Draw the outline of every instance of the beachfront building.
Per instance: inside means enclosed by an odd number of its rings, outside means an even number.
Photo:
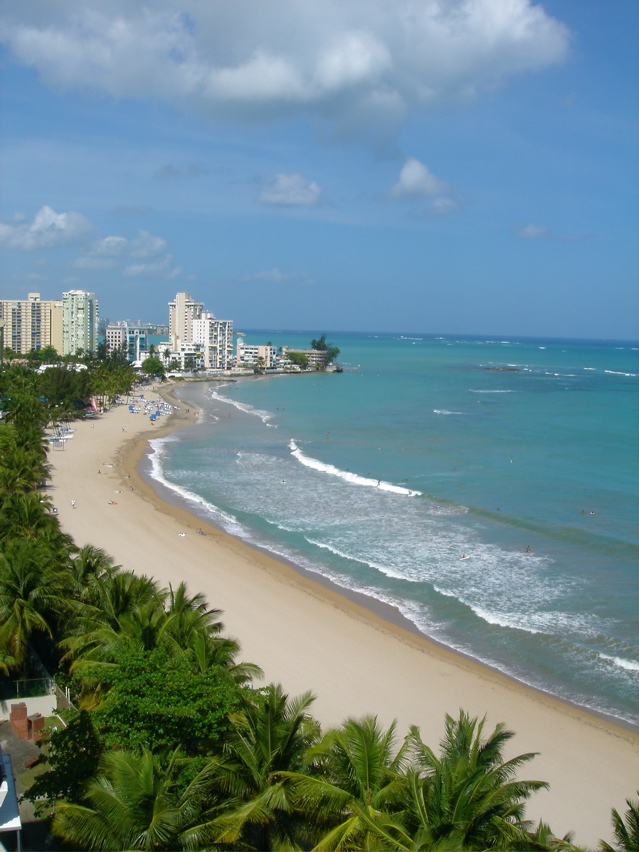
[[[231,364],[233,356],[233,322],[229,320],[218,320],[212,312],[204,310],[204,304],[191,298],[190,292],[176,293],[175,299],[169,303],[169,342],[160,344],[158,349],[167,366],[172,361],[178,361],[184,370],[184,364],[195,358],[199,369],[218,371],[227,369]]]
[[[140,361],[147,357],[149,348],[149,328],[144,326],[132,326],[125,322],[108,325],[105,331],[106,348],[107,356],[111,355],[115,352],[120,352],[124,354],[129,362]]]
[[[212,312],[203,311],[200,317],[192,321],[192,335],[193,343],[199,347],[203,357],[204,368],[210,370],[223,370],[228,368],[232,360],[233,352],[233,322],[229,320],[217,320]]]
[[[265,369],[272,369],[278,367],[278,361],[277,348],[269,344],[265,345],[256,345],[246,344],[241,336],[237,341],[236,354],[236,367],[249,366],[253,367],[257,365]]]
[[[326,352],[322,350],[308,349],[301,350],[299,349],[294,349],[288,346],[282,346],[282,355],[286,358],[289,352],[298,355],[302,355],[306,356],[308,362],[308,366],[312,368],[323,369],[326,365]]]
[[[26,354],[33,350],[38,350],[51,346],[60,354],[63,346],[62,301],[42,301],[39,293],[29,293],[26,300],[0,300],[0,320],[4,320],[3,346],[19,354]]]
[[[163,363],[165,368],[169,371],[194,372],[198,372],[205,369],[204,355],[200,344],[182,344],[178,350],[172,350],[170,341],[165,341],[158,344],[156,350],[156,355]]]
[[[184,292],[179,292],[173,301],[169,303],[169,329],[170,347],[172,351],[178,352],[182,344],[189,344],[193,342],[193,321],[201,318],[205,305],[192,299],[190,293]]]
[[[74,355],[80,350],[86,353],[93,352],[97,349],[98,337],[98,304],[95,294],[80,290],[72,290],[63,293],[62,306],[62,355]]]

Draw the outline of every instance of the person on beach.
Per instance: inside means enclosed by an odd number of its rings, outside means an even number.
[[[76,507],[76,502],[73,498],[71,501],[72,508],[75,509]]]

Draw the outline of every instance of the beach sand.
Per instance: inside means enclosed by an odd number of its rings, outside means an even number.
[[[435,749],[442,735],[445,712],[455,716],[461,708],[476,716],[486,715],[490,731],[500,721],[516,732],[507,752],[508,756],[531,751],[541,753],[521,772],[521,777],[548,781],[551,789],[536,794],[527,808],[527,816],[536,821],[542,817],[558,835],[573,830],[578,843],[595,847],[600,838],[611,840],[610,811],[613,806],[623,813],[626,798],[635,798],[639,783],[639,734],[536,691],[423,638],[332,589],[207,524],[186,511],[161,500],[136,470],[150,439],[195,421],[195,413],[181,409],[155,423],[121,405],[92,421],[74,423],[75,435],[61,450],[51,450],[52,482],[50,493],[63,529],[81,546],[88,543],[104,548],[120,566],[153,577],[165,586],[186,581],[191,592],[204,592],[211,607],[222,608],[226,634],[241,640],[241,658],[262,666],[266,682],[280,682],[292,696],[310,689],[318,697],[311,710],[324,726],[338,724],[347,717],[375,713],[385,726],[397,718],[400,739],[412,723],[420,727],[423,739]],[[161,395],[175,403],[169,388],[163,386]]]

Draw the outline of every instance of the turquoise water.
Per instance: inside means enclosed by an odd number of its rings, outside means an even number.
[[[203,408],[202,423],[153,443],[153,475],[189,502],[189,508],[228,531],[347,587],[392,604],[423,633],[536,687],[629,722],[639,723],[639,514],[637,450],[639,351],[636,345],[561,341],[495,340],[352,334],[330,337],[342,351],[343,373],[269,377],[227,384],[203,383],[180,389],[184,400]],[[308,346],[311,335],[265,333],[247,336],[247,341]]]

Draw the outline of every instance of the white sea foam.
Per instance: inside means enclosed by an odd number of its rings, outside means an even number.
[[[604,372],[608,374],[625,376],[626,377],[635,377],[638,375],[634,373],[623,372],[610,370],[605,370]]]
[[[639,662],[609,655],[599,652],[599,656],[603,659],[614,663],[616,666],[625,670],[639,672]]]
[[[434,408],[433,413],[440,415],[463,415],[466,413],[465,412],[445,410],[441,410],[435,409]]]
[[[240,526],[236,519],[220,510],[220,509],[197,494],[167,479],[164,474],[162,464],[166,444],[178,439],[172,435],[161,438],[153,439],[149,441],[152,452],[149,457],[151,468],[150,475],[158,482],[198,508],[204,510],[215,519],[217,523],[221,523],[228,532],[235,535],[240,535]]]
[[[398,570],[392,570],[392,566],[385,565],[368,560],[361,557],[357,557],[342,551],[335,547],[326,543],[305,536],[306,540],[313,545],[326,550],[341,558],[360,563],[369,567],[389,577],[410,582],[422,582],[417,578],[407,577],[404,573]]]
[[[251,406],[221,395],[215,391],[211,391],[210,398],[232,405],[242,412],[259,417],[266,425],[277,428],[276,424],[269,422],[273,419],[273,415],[268,412],[257,409]]]
[[[382,491],[394,493],[409,496],[421,496],[421,492],[412,490],[379,480],[366,477],[348,471],[344,471],[332,465],[322,462],[303,453],[296,444],[294,440],[290,440],[289,445],[292,455],[302,464],[310,468],[326,474],[338,477],[352,484],[368,487],[374,487]]]
[[[487,390],[481,389],[469,389],[469,392],[474,393],[484,394],[493,393],[515,393],[516,391],[509,389],[496,389],[492,390],[488,389]]]

